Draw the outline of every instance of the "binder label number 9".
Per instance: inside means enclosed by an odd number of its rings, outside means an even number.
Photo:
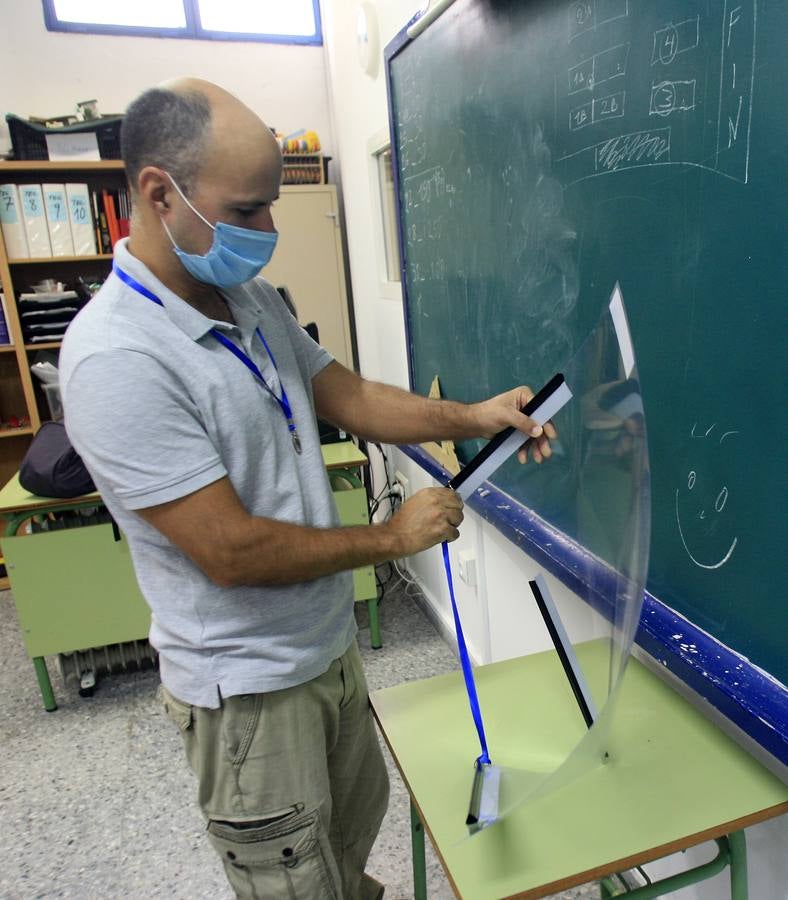
[[[67,221],[66,211],[63,200],[63,194],[60,192],[47,192],[46,197],[46,201],[48,217],[51,222],[63,222]]]

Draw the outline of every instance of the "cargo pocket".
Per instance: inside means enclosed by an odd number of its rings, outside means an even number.
[[[170,720],[178,727],[181,732],[186,732],[191,728],[193,721],[193,707],[177,699],[161,684],[158,690],[158,697],[162,704],[165,712]]]
[[[285,900],[337,900],[340,896],[337,872],[329,842],[316,811],[304,813],[300,805],[261,820],[245,822],[208,821],[208,837],[223,861],[228,879],[239,898],[281,898]]]

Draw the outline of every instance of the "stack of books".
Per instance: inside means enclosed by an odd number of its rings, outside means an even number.
[[[96,255],[100,253],[109,254],[117,240],[128,235],[131,210],[130,198],[126,189],[93,191],[87,184],[12,184],[0,184],[0,221],[8,259],[15,260]]]

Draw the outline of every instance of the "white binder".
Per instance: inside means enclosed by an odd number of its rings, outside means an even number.
[[[74,246],[72,240],[69,211],[65,188],[64,184],[42,184],[42,188],[52,253],[53,257],[66,256],[74,256]]]
[[[10,183],[0,185],[0,223],[5,244],[6,254],[9,259],[29,259],[29,253],[22,215],[17,185]]]
[[[97,255],[96,239],[94,222],[92,218],[90,198],[87,184],[67,183],[65,187],[69,206],[71,230],[74,248],[74,256]]]
[[[42,192],[40,184],[19,184],[19,190],[22,214],[28,245],[30,258],[50,258],[52,254]]]

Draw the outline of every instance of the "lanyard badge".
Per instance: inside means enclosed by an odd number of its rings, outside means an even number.
[[[209,331],[213,337],[241,361],[254,375],[277,404],[285,418],[295,452],[301,455],[302,447],[295,424],[291,406],[284,387],[280,379],[281,396],[278,396],[265,379],[257,365],[251,360],[247,354],[218,329],[213,328]],[[145,287],[114,263],[113,271],[121,280],[138,293],[160,306],[164,306],[159,297]],[[259,327],[254,330],[262,343],[278,376],[278,369],[273,355]]]

